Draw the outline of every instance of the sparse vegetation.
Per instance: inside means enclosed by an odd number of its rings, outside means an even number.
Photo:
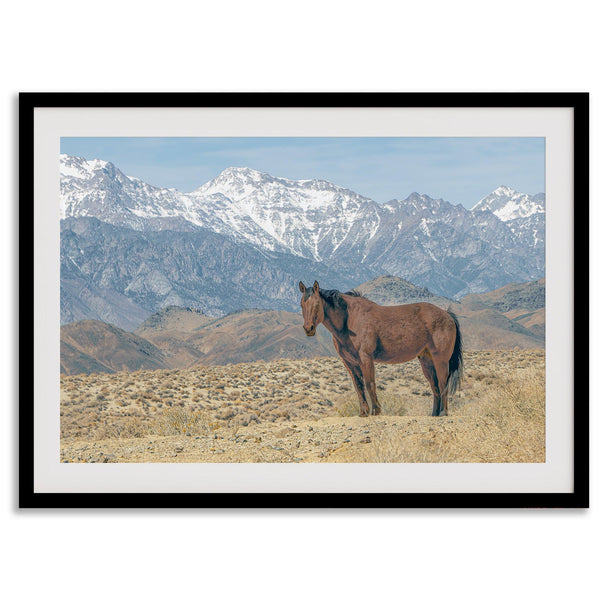
[[[417,361],[396,365],[377,364],[377,379],[383,412],[380,417],[358,418],[358,401],[340,359],[283,360],[187,369],[109,373],[61,377],[61,460],[86,461],[110,454],[118,461],[261,462],[535,462],[545,461],[545,420],[544,351],[537,350],[469,352],[465,357],[465,377],[462,389],[450,403],[450,417],[430,418],[432,396]]]

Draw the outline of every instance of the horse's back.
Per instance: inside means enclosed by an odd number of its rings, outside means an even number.
[[[375,311],[376,316],[385,322],[390,319],[399,320],[408,320],[412,321],[415,327],[422,325],[426,327],[430,327],[441,321],[448,321],[450,318],[448,312],[433,304],[425,302],[412,303],[399,305],[383,306],[372,303],[376,308]]]
[[[387,306],[380,305],[365,298],[354,298],[349,316],[355,322],[369,326],[385,327],[394,322],[411,322],[415,328],[422,326],[429,327],[440,321],[452,321],[448,312],[431,303],[424,302]]]

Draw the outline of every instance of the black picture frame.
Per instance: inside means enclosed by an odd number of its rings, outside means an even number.
[[[33,358],[33,296],[41,291],[35,289],[33,257],[33,235],[28,215],[34,205],[34,113],[37,108],[52,107],[74,108],[95,107],[138,108],[161,107],[427,107],[435,108],[454,107],[478,108],[565,107],[573,109],[573,143],[575,216],[574,289],[576,304],[573,336],[576,349],[589,347],[589,95],[585,93],[22,93],[19,97],[19,184],[20,318],[19,383],[20,393],[19,416],[19,507],[24,508],[342,508],[511,508],[515,507],[584,508],[589,507],[589,368],[586,360],[574,360],[573,421],[574,456],[573,473],[573,491],[568,493],[228,493],[39,493],[34,489],[34,382],[31,375]]]

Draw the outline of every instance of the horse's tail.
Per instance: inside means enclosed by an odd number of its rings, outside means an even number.
[[[447,312],[453,320],[456,328],[456,335],[453,352],[449,361],[449,376],[447,386],[449,396],[452,396],[460,387],[463,374],[463,358],[462,337],[457,316],[449,310]]]

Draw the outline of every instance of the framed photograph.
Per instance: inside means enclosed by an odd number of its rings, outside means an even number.
[[[226,94],[28,93],[20,94],[20,507],[162,507],[351,508],[588,507],[588,364],[574,353],[588,347],[588,247],[589,111],[586,93],[361,94],[319,93]]]

